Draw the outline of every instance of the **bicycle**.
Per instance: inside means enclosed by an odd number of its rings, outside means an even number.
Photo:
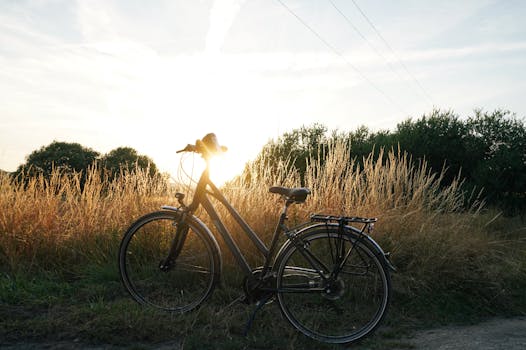
[[[119,269],[122,282],[133,299],[139,303],[174,312],[187,312],[200,306],[211,294],[220,279],[222,264],[220,248],[211,230],[194,214],[200,205],[208,215],[244,274],[243,301],[257,305],[245,328],[247,333],[257,311],[266,304],[277,299],[281,311],[290,324],[305,335],[321,342],[334,343],[349,343],[360,339],[374,331],[385,317],[391,294],[390,271],[395,271],[387,253],[368,235],[373,229],[376,218],[346,217],[317,214],[311,216],[311,221],[292,228],[286,227],[287,211],[290,205],[304,203],[311,191],[306,188],[271,187],[269,192],[281,195],[284,199],[284,206],[268,248],[211,181],[209,175],[210,158],[227,149],[220,146],[214,134],[208,134],[194,145],[190,144],[178,152],[194,152],[200,154],[207,163],[200,177],[191,203],[186,206],[182,192],[175,194],[180,207],[162,206],[160,210],[143,216],[133,223],[123,236],[119,251]],[[220,202],[239,225],[264,258],[263,266],[251,268],[232,236],[223,223],[210,200],[210,196]],[[286,240],[276,253],[280,233],[286,235]]]

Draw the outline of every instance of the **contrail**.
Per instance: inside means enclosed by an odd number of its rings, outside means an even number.
[[[219,53],[222,47],[228,32],[239,11],[244,0],[215,0],[210,11],[210,24],[206,39],[205,52],[210,54]]]

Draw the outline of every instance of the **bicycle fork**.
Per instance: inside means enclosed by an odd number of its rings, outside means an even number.
[[[171,242],[169,251],[167,257],[160,262],[159,267],[160,270],[166,272],[175,266],[175,262],[183,248],[189,230],[189,226],[185,223],[186,213],[183,213],[180,218],[173,223],[173,226],[176,226],[176,231],[174,237]]]

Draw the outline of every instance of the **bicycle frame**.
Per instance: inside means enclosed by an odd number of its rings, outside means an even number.
[[[269,247],[267,247],[257,234],[228,201],[217,187],[211,180],[209,174],[209,160],[205,158],[206,162],[206,167],[199,179],[192,202],[189,206],[183,206],[181,210],[186,214],[192,215],[198,208],[200,204],[210,217],[215,227],[222,237],[235,259],[237,263],[249,279],[254,278],[251,267],[227,228],[225,226],[209,198],[208,195],[212,196],[222,204],[253,243],[265,259],[261,275],[264,276],[269,270],[271,260],[274,254],[280,233],[288,230],[284,223],[286,219],[287,211],[288,206],[294,202],[286,201],[285,206],[280,216],[277,224]],[[169,206],[162,206],[163,209],[173,210],[177,208]],[[180,220],[185,220],[186,215],[182,215]],[[185,242],[181,242],[176,245],[181,245]]]
[[[215,227],[222,237],[243,272],[248,279],[254,279],[253,270],[229,231],[225,226],[209,198],[208,195],[212,196],[222,204],[253,243],[265,259],[260,276],[265,276],[271,267],[272,258],[276,256],[275,252],[280,233],[285,232],[291,243],[295,244],[294,233],[299,227],[289,229],[285,224],[288,207],[295,202],[287,199],[271,239],[270,247],[267,247],[257,234],[229,202],[211,180],[209,174],[209,160],[206,158],[206,167],[199,179],[192,202],[189,206],[182,205],[182,209],[163,205],[163,209],[182,211],[183,213],[179,222],[184,228],[184,221],[187,215],[192,215],[201,205],[210,217]],[[345,228],[358,233],[360,238],[372,244],[376,251],[380,252],[379,256],[391,270],[395,270],[386,255],[376,242],[364,233],[365,227],[372,222],[371,219],[349,218],[353,221],[360,222],[367,225],[361,230],[345,225]],[[327,267],[316,257],[299,245],[299,251],[311,265],[316,273],[322,280],[326,281],[330,278],[323,271],[328,272],[334,275],[339,273],[340,267],[333,271],[328,271]],[[170,252],[168,256],[176,258],[179,250],[184,244],[186,233],[182,232],[182,238],[176,237]],[[341,266],[343,265],[353,250],[354,244],[341,259]],[[315,215],[313,217],[318,219],[331,220],[335,218]],[[339,230],[343,230],[344,222],[340,220]]]

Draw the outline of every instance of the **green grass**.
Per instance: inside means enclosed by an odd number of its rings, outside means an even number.
[[[252,307],[241,303],[229,305],[241,292],[229,285],[217,289],[209,302],[198,310],[184,315],[167,313],[141,306],[132,301],[121,286],[112,267],[93,266],[88,270],[93,271],[100,270],[105,277],[99,278],[91,274],[73,281],[67,281],[59,277],[48,274],[9,276],[4,274],[0,281],[2,307],[0,313],[0,337],[6,342],[76,341],[87,344],[108,344],[126,346],[140,343],[144,347],[153,347],[157,344],[169,342],[181,342],[185,349],[233,349],[254,348],[269,349],[292,348],[321,348],[318,344],[306,339],[296,332],[282,319],[277,305],[269,305],[261,310],[248,336],[242,335]]]
[[[116,264],[92,264],[80,268],[75,274],[46,271],[27,273],[3,273],[0,278],[0,338],[4,344],[14,343],[65,342],[142,349],[149,349],[166,344],[174,345],[181,344],[184,349],[341,349],[341,346],[332,346],[312,341],[293,329],[281,315],[277,303],[266,306],[259,312],[248,336],[243,335],[245,325],[254,306],[240,303],[230,305],[240,294],[241,278],[235,269],[227,268],[221,286],[215,290],[211,299],[198,310],[184,315],[167,313],[138,305],[127,294],[119,281]],[[409,294],[404,291],[405,275],[393,274],[394,295],[389,313],[383,326],[372,336],[352,348],[361,349],[380,349],[388,347],[409,348],[400,338],[409,334],[412,330],[444,324],[476,322],[492,316],[526,315],[525,279],[510,280],[505,283],[505,290],[489,292],[483,292],[475,286],[467,284],[457,288],[440,289],[419,293]]]

